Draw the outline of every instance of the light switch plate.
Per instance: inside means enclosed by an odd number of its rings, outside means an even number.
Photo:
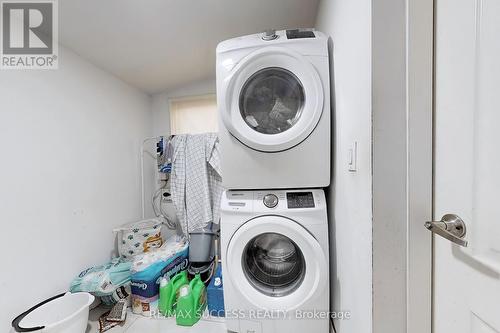
[[[357,170],[357,149],[358,144],[355,140],[355,142],[353,142],[348,152],[348,171],[352,172],[356,172]]]

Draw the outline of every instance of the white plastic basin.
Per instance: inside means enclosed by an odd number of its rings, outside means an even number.
[[[85,333],[87,327],[89,314],[89,308],[95,297],[88,293],[67,293],[52,298],[37,305],[17,317],[13,322],[12,332],[26,332],[28,328],[31,332],[43,333]]]

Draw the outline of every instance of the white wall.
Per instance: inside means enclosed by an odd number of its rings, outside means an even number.
[[[432,102],[433,58],[433,0],[410,0],[404,1],[380,0],[373,3],[372,14],[372,23],[373,144],[373,333],[431,332],[431,236],[422,224],[432,218]]]
[[[90,265],[107,262],[114,248],[113,227],[140,218],[139,148],[142,138],[151,134],[151,98],[132,88],[90,64],[61,46],[59,71],[0,71],[0,151],[2,155],[0,166],[0,217],[3,253],[0,280],[1,299],[0,308],[0,332],[7,331],[12,317],[39,301],[66,290],[73,277]]]
[[[153,123],[154,125],[153,131],[155,136],[162,135],[170,135],[169,99],[174,98],[210,94],[216,94],[216,86],[215,79],[208,79],[202,81],[179,87],[175,89],[165,92],[156,94],[152,96]]]
[[[333,43],[331,50],[333,61],[331,69],[332,80],[333,124],[334,133],[332,137],[333,161],[332,185],[329,189],[329,208],[331,256],[331,311],[350,311],[352,319],[335,321],[337,333],[368,333],[372,331],[372,181],[371,158],[372,123],[371,48],[371,0],[322,0],[319,8],[316,28],[331,36]],[[358,142],[358,172],[348,172],[348,151],[354,141]]]
[[[413,0],[398,2],[387,0],[376,1],[362,0],[323,0],[319,8],[317,28],[331,35],[333,40],[334,102],[335,111],[334,162],[333,185],[330,189],[330,212],[332,244],[332,309],[352,311],[352,320],[336,322],[337,333],[391,332],[428,332],[430,328],[431,243],[430,236],[421,224],[432,216],[432,0]],[[354,139],[360,142],[360,169],[356,175],[345,171],[347,148]]]
[[[374,333],[386,333],[406,332],[406,311],[407,293],[406,268],[407,262],[406,241],[407,192],[406,109],[405,40],[406,36],[405,21],[405,1],[379,0],[373,9],[373,92],[375,97],[373,103],[373,121],[374,135],[373,139],[374,203],[373,255],[374,271]]]

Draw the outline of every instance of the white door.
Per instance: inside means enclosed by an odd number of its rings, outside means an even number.
[[[251,53],[234,68],[231,75],[225,82],[226,96],[221,114],[224,124],[231,134],[248,147],[259,151],[272,152],[287,150],[301,143],[313,131],[320,119],[323,111],[324,95],[321,80],[315,68],[305,57],[293,51],[277,47],[267,47]]]
[[[433,321],[435,333],[463,333],[468,332],[481,333],[500,332],[500,22],[500,0],[436,0],[435,51],[435,146],[434,217],[439,220],[445,213],[457,214],[465,222],[467,247],[458,245],[434,233],[434,278]]]

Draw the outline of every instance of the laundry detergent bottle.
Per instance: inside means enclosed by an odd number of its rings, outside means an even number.
[[[182,286],[179,291],[179,295],[177,300],[176,315],[176,324],[182,326],[192,326],[197,323],[200,319],[204,310],[205,310],[207,304],[206,299],[206,288],[198,273],[192,281],[187,285]]]
[[[159,310],[161,314],[167,317],[173,316],[175,312],[174,305],[176,301],[179,290],[183,285],[187,285],[189,283],[187,275],[187,271],[182,271],[178,273],[169,281],[165,278],[160,281],[159,302]]]

